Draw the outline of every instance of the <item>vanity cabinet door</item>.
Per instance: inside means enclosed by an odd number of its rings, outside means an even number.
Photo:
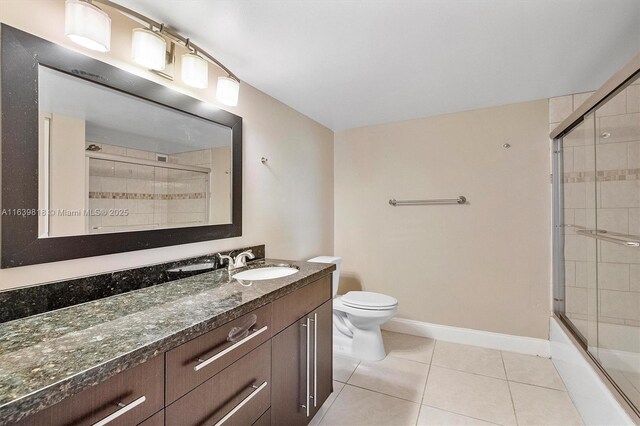
[[[310,420],[306,413],[307,377],[307,318],[306,316],[288,327],[272,339],[272,399],[271,404],[272,424],[289,426],[306,425]]]
[[[316,414],[332,392],[333,382],[333,320],[333,307],[332,300],[326,302],[313,312],[310,316],[314,318],[317,328],[317,332],[314,332],[312,357],[314,369],[312,370],[313,379],[311,391],[314,397],[314,401],[311,418]]]
[[[330,395],[332,388],[332,301],[329,300],[287,328],[272,339],[273,376],[272,381],[272,425],[307,425]]]

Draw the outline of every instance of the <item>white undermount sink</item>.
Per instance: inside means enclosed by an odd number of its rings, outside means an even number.
[[[279,278],[295,274],[299,271],[297,268],[286,266],[268,266],[264,267],[246,270],[233,275],[233,279],[244,281],[252,281],[272,279]]]

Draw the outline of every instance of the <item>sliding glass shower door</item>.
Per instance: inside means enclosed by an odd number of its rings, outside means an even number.
[[[619,89],[590,111],[568,132],[554,141],[556,182],[555,208],[556,266],[555,309],[584,344],[587,350],[636,409],[640,408],[640,78]]]

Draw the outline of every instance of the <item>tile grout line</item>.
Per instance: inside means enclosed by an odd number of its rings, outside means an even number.
[[[429,378],[432,368],[432,362],[435,352],[437,344],[437,340],[434,339],[434,343],[430,358],[429,358],[427,375],[420,400],[420,403],[418,412],[418,416],[416,419],[416,425],[419,420],[422,409],[424,405],[424,397],[426,392],[426,388],[428,383]]]
[[[500,356],[502,363],[509,392],[511,402],[512,406],[512,410],[514,415],[514,420],[516,421],[516,425],[518,425],[518,418],[515,407],[515,404],[513,400],[513,397],[510,385],[510,381],[508,379],[508,375],[506,369],[506,367],[503,356],[503,351],[500,351]]]
[[[423,397],[422,401],[420,405],[420,409],[418,419],[421,411],[424,406],[432,408],[449,413],[456,415],[473,419],[483,422],[492,424],[496,424],[492,422],[484,419],[470,416],[468,414],[456,412],[437,407],[424,403],[424,393],[426,393],[426,387],[428,382],[428,378],[432,370],[433,365],[432,364],[438,340],[434,339],[434,349],[433,349],[429,364],[429,369],[427,377],[427,381],[425,384],[425,389],[423,393]],[[448,370],[461,372],[465,373],[467,372],[462,371],[439,366],[435,365],[435,367],[447,369]],[[493,378],[489,376],[485,376],[478,374],[472,373],[468,373],[484,377]],[[506,376],[506,370],[505,372],[505,378]],[[503,367],[504,369],[504,362]]]
[[[431,408],[448,413],[450,413],[459,416],[480,421],[486,423],[497,426],[506,426],[489,420],[488,420],[472,416],[468,414],[452,411],[438,407],[427,404],[422,404],[421,407],[423,406]]]
[[[460,370],[455,368],[447,367],[439,365],[433,365],[433,367],[440,368],[448,370],[453,371],[479,376],[497,380],[508,381],[508,379],[499,377],[491,376],[484,374],[477,373],[463,370]]]
[[[381,395],[389,397],[408,402],[415,404],[422,405],[420,404],[422,403],[411,400],[397,396],[374,390],[364,387],[357,385],[346,383],[345,382],[345,386],[349,386],[360,389],[372,392]]]
[[[361,362],[359,359],[355,367],[351,372],[349,375],[349,376],[344,383],[346,384],[344,385],[348,384],[349,381],[355,372],[358,368],[360,366]]]
[[[340,390],[336,393],[335,397],[331,403],[329,405],[322,416],[318,419],[318,426],[320,426],[323,420],[329,412],[334,403],[336,402],[339,396],[344,389],[346,385],[344,383]]]

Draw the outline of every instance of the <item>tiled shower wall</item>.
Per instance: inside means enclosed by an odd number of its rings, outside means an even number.
[[[168,226],[184,226],[208,222],[206,203],[207,198],[206,193],[209,176],[203,173],[95,159],[91,159],[89,171],[89,209],[128,209],[128,215],[91,216],[89,220],[89,230],[94,233],[152,229]],[[105,144],[95,144],[101,147],[101,152],[155,161],[157,153],[126,148]],[[169,156],[169,162],[188,164],[180,161],[180,154]]]
[[[592,116],[587,118],[585,125],[568,136],[564,142],[564,177],[565,223],[593,229],[597,217],[597,228],[623,234],[640,235],[640,85],[637,81],[609,101]],[[566,228],[565,250],[566,311],[568,316],[576,320],[595,319],[596,308],[599,323],[622,324],[632,326],[640,326],[640,250],[606,242],[598,242],[597,251],[595,240],[575,234],[574,229]],[[593,93],[589,92],[552,98],[549,103],[550,129],[554,128]],[[593,137],[594,124],[596,141],[594,154]],[[582,334],[588,335],[589,331],[585,329]]]
[[[170,223],[181,223],[186,225],[197,223],[205,218],[208,223],[209,214],[206,203],[206,199],[187,198],[173,200],[169,203],[168,214]],[[201,173],[177,170],[169,170],[170,179],[174,184],[175,191],[183,193],[204,193],[209,190],[209,175],[204,180]],[[212,149],[208,149],[174,154],[169,157],[169,162],[186,165],[200,166],[212,169]]]

